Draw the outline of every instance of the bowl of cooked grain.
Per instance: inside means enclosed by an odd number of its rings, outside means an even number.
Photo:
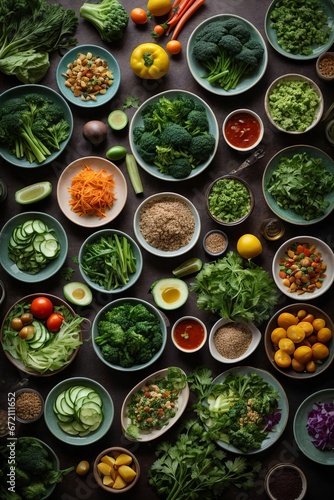
[[[23,423],[31,423],[36,421],[42,416],[44,409],[44,401],[42,396],[37,390],[30,388],[23,388],[15,391],[15,416],[17,421]]]
[[[249,322],[238,322],[225,318],[221,318],[212,326],[209,336],[209,349],[212,356],[218,361],[228,364],[242,361],[255,351],[261,339],[261,333],[253,323]]]
[[[179,256],[188,252],[197,242],[200,234],[201,226],[200,218],[197,210],[193,204],[185,197],[179,194],[171,192],[160,192],[149,197],[140,204],[135,212],[133,225],[135,235],[140,245],[151,254],[162,257],[172,257]]]

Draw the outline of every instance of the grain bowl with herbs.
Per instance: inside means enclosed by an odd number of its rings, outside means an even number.
[[[176,193],[168,192],[163,192],[151,196],[141,203],[137,209],[134,216],[134,229],[135,235],[141,246],[149,252],[155,255],[165,257],[174,257],[184,254],[194,246],[198,240],[201,228],[201,224],[198,212],[194,205],[185,197]]]

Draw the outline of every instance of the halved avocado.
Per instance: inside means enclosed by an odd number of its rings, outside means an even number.
[[[90,288],[86,284],[79,282],[71,282],[66,284],[63,288],[63,292],[66,299],[70,302],[76,305],[85,306],[89,305],[92,301],[93,297]]]
[[[176,278],[165,278],[155,281],[151,287],[151,291],[154,300],[157,306],[162,309],[169,310],[173,310],[178,308],[182,306],[187,301],[189,294],[189,290],[187,284],[183,280]]]

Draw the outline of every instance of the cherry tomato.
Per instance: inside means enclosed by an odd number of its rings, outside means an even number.
[[[51,300],[46,297],[40,297],[34,298],[30,306],[30,311],[36,319],[45,319],[49,317],[52,313],[54,309],[53,302],[52,304]]]
[[[135,8],[131,10],[130,16],[132,20],[135,24],[146,24],[148,20],[148,16],[146,11],[144,9],[140,8]]]
[[[49,331],[53,333],[57,333],[60,329],[61,326],[64,319],[63,315],[57,312],[54,312],[47,318],[46,325]]]
[[[175,55],[181,52],[182,47],[181,43],[177,40],[170,40],[166,45],[166,49],[170,54]]]
[[[156,25],[153,30],[152,35],[154,38],[158,38],[164,34],[165,33],[165,29],[164,26],[160,25]]]
[[[82,476],[86,475],[89,471],[90,469],[90,465],[88,461],[84,460],[81,460],[76,467],[76,473],[81,476]]]

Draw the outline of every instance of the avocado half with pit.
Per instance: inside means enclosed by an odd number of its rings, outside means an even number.
[[[189,290],[187,284],[183,280],[176,278],[165,278],[155,281],[151,287],[151,291],[154,300],[157,306],[162,309],[167,310],[173,310],[178,308],[185,304],[188,298],[189,294]]]
[[[92,293],[90,289],[86,284],[79,282],[71,282],[66,284],[63,288],[63,292],[66,299],[73,304],[81,306],[86,306],[91,303],[93,298]]]

